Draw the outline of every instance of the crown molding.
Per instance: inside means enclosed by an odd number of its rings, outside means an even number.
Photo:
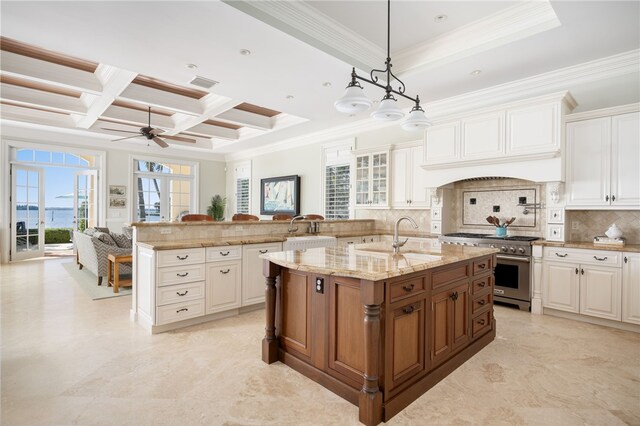
[[[433,40],[424,42],[402,50],[394,55],[394,66],[401,75],[408,75],[441,65],[494,48],[561,26],[560,22],[552,7],[548,1],[536,1],[518,4],[444,34]]]
[[[385,50],[304,2],[275,0],[269,1],[252,1],[248,2],[232,0],[222,0],[226,4],[252,16],[346,62],[364,70],[369,70],[380,65],[386,56]]]
[[[623,114],[632,113],[640,111],[640,103],[634,103],[632,104],[612,107],[578,113],[567,115],[565,117],[565,122],[571,122],[584,120],[603,117]]]

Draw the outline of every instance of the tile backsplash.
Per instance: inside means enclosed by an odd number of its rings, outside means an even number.
[[[619,210],[567,210],[565,214],[565,222],[570,231],[569,241],[592,241],[595,236],[604,235],[609,226],[615,223],[623,232],[623,236],[626,240],[628,244],[640,244],[640,210],[623,211]],[[575,225],[578,229],[573,229]]]
[[[373,209],[369,210],[356,210],[356,219],[372,219],[376,220],[376,229],[379,231],[393,233],[395,221],[404,216],[408,216],[415,220],[419,227],[416,231],[413,229],[409,222],[403,221],[398,228],[402,231],[407,231],[423,233],[430,233],[431,218],[429,209],[421,209],[417,210],[411,209]]]

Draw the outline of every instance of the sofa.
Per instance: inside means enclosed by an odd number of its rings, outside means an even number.
[[[86,268],[92,272],[97,276],[98,285],[102,285],[102,279],[107,276],[108,263],[107,258],[108,254],[121,255],[130,255],[132,251],[131,239],[128,237],[126,232],[122,234],[116,234],[112,233],[106,228],[89,228],[83,232],[74,231],[73,236],[74,245],[77,255],[77,261],[80,269]],[[132,270],[131,265],[125,264],[120,265],[120,274],[131,274]]]

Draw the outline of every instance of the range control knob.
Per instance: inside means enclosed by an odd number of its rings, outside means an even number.
[[[518,250],[519,253],[521,254],[525,254],[526,250],[522,247],[521,246]]]
[[[499,249],[503,252],[507,252],[508,251],[507,247],[503,246]]]
[[[516,248],[514,247],[510,247],[509,250],[513,253],[517,252],[516,251]]]
[[[491,244],[490,247],[492,248],[496,248],[496,245],[495,244]]]

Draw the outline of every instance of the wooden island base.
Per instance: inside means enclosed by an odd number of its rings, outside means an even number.
[[[359,407],[359,420],[366,425],[374,425],[390,419],[491,342],[495,336],[495,321],[493,315],[493,280],[494,254],[479,257],[376,281],[299,271],[265,260],[263,272],[266,278],[266,334],[262,344],[262,359],[269,364],[280,361]]]

